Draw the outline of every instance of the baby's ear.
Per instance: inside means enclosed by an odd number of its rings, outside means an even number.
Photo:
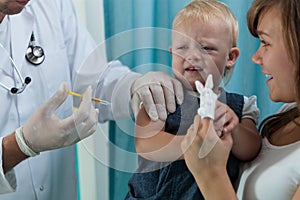
[[[205,84],[205,88],[207,88],[212,89],[213,87],[213,83],[212,76],[213,75],[209,74],[206,80]]]
[[[195,81],[195,85],[198,92],[199,93],[201,93],[202,92],[204,87],[200,81]]]

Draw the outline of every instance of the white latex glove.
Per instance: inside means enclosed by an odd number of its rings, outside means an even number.
[[[197,81],[195,82],[196,88],[200,95],[200,106],[197,112],[201,116],[202,120],[204,118],[209,118],[214,119],[214,115],[215,111],[216,103],[218,96],[214,93],[212,89],[213,87],[213,81],[212,76],[213,75],[209,74],[205,83],[205,86],[203,86],[201,82]]]
[[[71,145],[87,137],[96,131],[98,120],[98,109],[95,109],[92,103],[92,94],[91,87],[88,88],[83,95],[81,104],[77,110],[70,116],[65,119],[60,119],[55,113],[56,109],[66,100],[68,93],[67,83],[62,83],[58,91],[44,104],[37,110],[33,114],[21,129],[17,130],[16,133],[17,141],[22,151],[26,154],[22,149],[27,147],[21,147],[23,142],[28,146],[30,153],[30,148],[33,152],[37,153],[48,150],[55,149]],[[23,137],[20,137],[20,131]],[[29,153],[32,157],[34,154]]]
[[[131,89],[132,99],[131,104],[135,117],[136,117],[141,107],[142,102],[151,120],[156,121],[159,119],[165,121],[167,117],[167,112],[171,113],[175,112],[176,108],[176,102],[181,105],[183,101],[183,89],[181,84],[179,81],[163,72],[149,72],[136,80],[132,85]]]

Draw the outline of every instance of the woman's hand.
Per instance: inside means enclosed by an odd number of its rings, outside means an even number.
[[[232,147],[232,136],[228,133],[224,133],[220,138],[217,134],[214,128],[212,119],[206,118],[201,120],[200,116],[196,115],[193,123],[189,129],[188,132],[181,145],[183,151],[186,164],[193,175],[205,199],[212,199],[216,200],[227,199],[237,199],[235,192],[226,170],[226,166],[229,154]]]
[[[196,115],[194,119],[194,122],[188,130],[187,134],[182,142],[181,147],[184,153],[185,162],[192,173],[195,177],[201,177],[207,175],[207,172],[213,172],[213,170],[224,169],[226,170],[226,166],[229,154],[232,147],[232,136],[228,133],[224,133],[220,138],[213,127],[213,123],[212,119],[206,118],[201,120],[200,116]]]

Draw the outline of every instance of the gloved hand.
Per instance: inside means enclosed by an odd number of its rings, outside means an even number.
[[[63,83],[55,94],[44,104],[37,110],[33,114],[21,129],[16,130],[17,141],[22,151],[26,154],[22,149],[26,148],[33,151],[29,156],[33,156],[34,152],[38,153],[43,151],[55,149],[71,145],[87,137],[96,131],[98,120],[98,115],[99,111],[92,106],[92,94],[91,87],[88,88],[83,95],[81,104],[77,110],[70,116],[64,119],[60,119],[55,113],[56,109],[66,100],[68,93],[67,83]],[[22,146],[25,142],[26,147]]]
[[[181,84],[179,81],[163,72],[149,72],[136,80],[132,85],[131,89],[132,99],[131,104],[135,117],[136,117],[138,113],[142,102],[151,120],[156,121],[159,119],[165,121],[167,117],[167,112],[171,113],[175,112],[176,108],[176,102],[181,105],[183,101],[183,89]]]

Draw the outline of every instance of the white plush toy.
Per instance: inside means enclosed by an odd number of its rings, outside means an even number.
[[[214,115],[216,104],[216,103],[218,96],[214,93],[212,89],[213,87],[213,81],[212,76],[213,75],[209,74],[205,83],[204,87],[201,82],[197,81],[195,82],[196,88],[200,95],[200,106],[198,110],[197,111],[201,118],[202,119],[206,118],[210,118],[209,126],[207,128],[207,132],[199,151],[199,155],[198,153],[199,158],[204,158],[213,148],[217,142],[220,135],[218,136],[215,130],[213,125]]]
[[[214,115],[216,103],[216,101],[218,97],[213,91],[212,89],[213,87],[213,81],[212,76],[213,75],[209,74],[205,83],[205,85],[204,87],[200,81],[197,81],[195,82],[196,88],[200,95],[200,106],[197,112],[201,116],[202,120],[204,118],[209,118],[214,119]]]

